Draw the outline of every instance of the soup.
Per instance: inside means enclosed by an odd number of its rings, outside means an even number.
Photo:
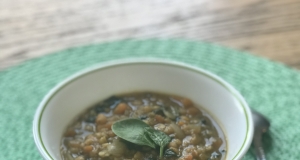
[[[226,143],[224,135],[222,131],[215,121],[204,111],[195,106],[192,101],[187,98],[177,96],[154,93],[131,93],[111,97],[93,106],[77,117],[67,128],[62,138],[61,147],[61,153],[63,160],[155,160],[159,159],[164,160],[223,160],[225,156]],[[156,138],[161,136],[165,138],[163,145]],[[147,143],[140,143],[140,136],[147,139]],[[158,133],[155,136],[149,135],[148,130],[154,133]],[[141,126],[146,126],[147,130],[137,128]],[[120,129],[118,124],[122,124],[124,128]],[[136,123],[142,125],[134,126]],[[134,134],[131,137],[127,134]]]

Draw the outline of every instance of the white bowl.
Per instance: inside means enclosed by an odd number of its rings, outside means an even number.
[[[125,60],[110,62],[97,66],[81,72],[63,81],[48,93],[40,104],[35,115],[33,125],[33,132],[35,143],[43,158],[47,160],[61,160],[60,149],[61,138],[66,127],[74,118],[86,108],[112,95],[137,91],[151,91],[171,94],[190,98],[195,103],[203,107],[217,122],[221,127],[226,137],[227,145],[226,160],[239,160],[245,155],[251,143],[253,135],[253,125],[251,112],[247,104],[241,95],[229,84],[217,76],[205,70],[177,62],[154,59],[132,59],[130,60]]]

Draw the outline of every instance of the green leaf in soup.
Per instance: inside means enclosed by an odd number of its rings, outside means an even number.
[[[168,157],[166,158],[173,157],[177,157],[177,155],[174,151],[170,149],[166,149],[164,153],[164,157]]]
[[[153,142],[159,146],[160,146],[160,157],[164,156],[163,155],[164,148],[171,140],[171,138],[163,132],[159,131],[149,127],[145,128],[145,133],[150,137]]]
[[[155,143],[146,135],[145,134],[145,130],[143,129],[150,126],[146,124],[146,123],[138,119],[133,119],[129,118],[131,119],[126,119],[115,122],[112,126],[112,131],[118,136],[123,139],[132,143],[140,145],[144,145],[148,146],[152,148],[155,148]]]

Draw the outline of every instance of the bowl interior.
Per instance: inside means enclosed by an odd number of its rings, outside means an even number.
[[[246,152],[251,142],[253,129],[250,111],[242,97],[228,84],[219,78],[203,70],[176,63],[156,62],[144,62],[124,63],[126,62],[112,65],[101,66],[81,73],[68,79],[59,85],[48,94],[40,105],[36,113],[34,124],[34,135],[35,141],[39,150],[45,159],[51,159],[60,160],[60,141],[63,133],[67,125],[79,114],[85,109],[102,100],[112,95],[116,94],[140,91],[150,91],[182,96],[187,97],[200,106],[210,114],[221,127],[227,139],[227,154],[226,159],[240,159],[242,155]]]

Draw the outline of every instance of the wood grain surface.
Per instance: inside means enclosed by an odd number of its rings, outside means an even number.
[[[245,50],[257,55],[281,62],[291,67],[300,69],[300,0],[0,0],[0,70],[20,63],[24,61],[66,48],[127,38],[148,38],[152,37],[165,38],[182,38],[212,42],[227,46],[241,50]]]

